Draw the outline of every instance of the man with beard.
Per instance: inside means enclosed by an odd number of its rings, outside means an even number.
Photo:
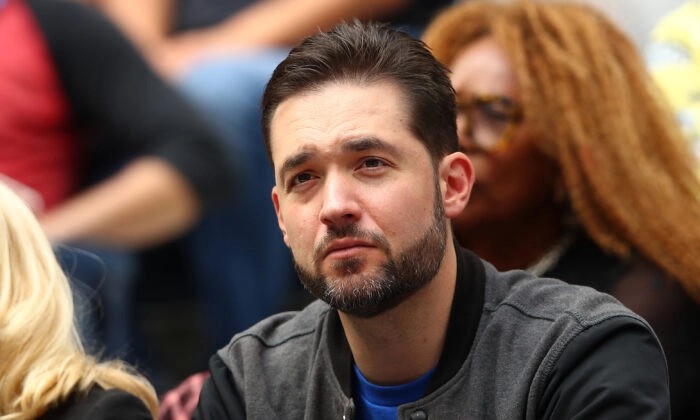
[[[249,418],[253,419],[504,418],[668,418],[669,394],[664,357],[657,340],[647,323],[607,295],[518,271],[502,273],[455,243],[448,220],[458,215],[467,203],[474,179],[471,163],[457,148],[454,93],[446,72],[419,40],[383,26],[353,23],[310,37],[292,51],[274,72],[263,97],[263,133],[277,182],[271,195],[285,243],[290,247],[301,282],[318,300],[299,312],[276,315],[239,334],[210,360],[212,376],[203,388],[195,418]]]

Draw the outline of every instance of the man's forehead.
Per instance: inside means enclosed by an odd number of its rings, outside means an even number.
[[[392,83],[328,82],[313,89],[306,89],[287,98],[279,104],[272,114],[270,122],[270,145],[274,153],[276,149],[302,148],[319,141],[335,143],[360,137],[374,137],[383,139],[382,132],[386,133],[391,130],[409,132],[409,116],[400,91],[397,86]]]

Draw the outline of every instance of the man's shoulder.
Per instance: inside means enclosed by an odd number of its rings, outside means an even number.
[[[499,272],[486,262],[486,286],[484,311],[491,313],[501,311],[516,311],[522,316],[543,321],[554,322],[564,317],[584,328],[598,323],[606,319],[619,316],[627,316],[643,321],[641,317],[625,307],[611,295],[603,293],[589,287],[572,285],[557,279],[537,277],[521,270]]]
[[[211,378],[204,387],[199,401],[200,413],[195,418],[278,418],[281,411],[287,412],[289,418],[301,418],[306,407],[305,385],[309,382],[309,375],[332,382],[328,351],[322,351],[329,328],[334,328],[337,317],[336,312],[323,302],[317,300],[301,311],[281,313],[270,317],[234,336],[229,344],[220,350],[210,361]],[[204,414],[208,411],[225,413],[220,417]],[[314,376],[313,371],[319,372]]]
[[[648,323],[611,296],[587,287],[570,285],[555,279],[536,277],[524,271],[499,272],[488,263],[484,263],[486,276],[484,306],[475,341],[470,353],[469,374],[464,376],[467,389],[478,389],[482,395],[496,396],[492,398],[468,398],[467,405],[481,409],[476,416],[498,411],[503,418],[514,418],[527,410],[533,418],[570,418],[573,412],[595,406],[604,411],[620,406],[618,402],[626,398],[639,399],[629,410],[641,409],[656,413],[667,409],[667,387],[664,357],[657,339]],[[604,371],[605,375],[591,376],[591,371]],[[629,357],[630,349],[637,349],[634,359]],[[607,396],[594,395],[603,389]],[[622,418],[638,418],[625,414]],[[639,391],[639,386],[651,391]],[[652,415],[643,418],[662,418]]]
[[[234,360],[245,360],[246,356],[265,357],[266,350],[285,348],[298,351],[307,347],[304,342],[313,339],[331,309],[328,305],[321,301],[315,301],[300,311],[284,312],[270,316],[238,334],[233,337],[227,346],[219,350],[218,354],[230,368]],[[286,351],[282,352],[290,357],[293,356]]]

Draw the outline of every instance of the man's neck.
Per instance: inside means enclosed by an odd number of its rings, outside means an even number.
[[[446,255],[438,273],[433,280],[395,308],[373,318],[360,318],[340,312],[339,315],[356,364],[367,379],[376,384],[387,385],[404,383],[417,378],[436,366],[441,354],[446,334],[455,287],[457,272],[456,254],[451,239],[447,241]]]

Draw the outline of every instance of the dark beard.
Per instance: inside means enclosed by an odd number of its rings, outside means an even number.
[[[436,192],[432,224],[419,239],[396,257],[393,256],[390,245],[384,236],[360,229],[354,224],[331,228],[321,243],[316,247],[313,260],[316,273],[312,273],[300,266],[294,257],[294,263],[301,282],[312,295],[324,301],[337,310],[363,318],[373,317],[395,307],[429,283],[437,274],[445,253],[446,243],[446,225],[440,190],[436,181]],[[334,272],[341,272],[345,278],[327,278],[321,274],[321,253],[330,241],[344,237],[352,237],[370,241],[386,253],[387,261],[375,270],[364,274],[358,274],[365,263],[362,257],[344,259],[333,266]]]

